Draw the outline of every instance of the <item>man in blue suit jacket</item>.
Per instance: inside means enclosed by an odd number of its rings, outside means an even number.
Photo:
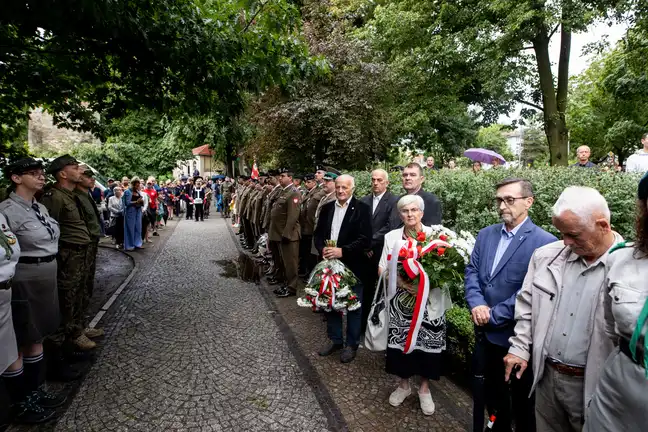
[[[503,223],[486,227],[479,232],[470,262],[465,271],[465,296],[475,325],[476,339],[473,363],[475,380],[474,403],[474,430],[484,431],[483,400],[488,400],[487,407],[490,415],[496,414],[494,431],[511,431],[511,419],[515,416],[516,431],[535,431],[534,400],[528,398],[531,386],[531,373],[524,374],[519,381],[514,379],[510,386],[504,380],[504,358],[510,345],[508,340],[513,334],[515,324],[514,311],[516,295],[521,288],[531,257],[536,249],[557,240],[554,236],[533,224],[527,214],[534,201],[532,185],[526,179],[508,178],[496,185],[496,204]]]

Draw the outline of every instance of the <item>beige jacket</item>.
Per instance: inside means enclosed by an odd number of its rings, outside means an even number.
[[[512,344],[508,352],[528,361],[532,354],[532,363],[533,381],[532,392],[543,376],[544,368],[547,355],[547,347],[550,341],[547,335],[553,334],[553,326],[555,322],[558,303],[561,297],[562,279],[566,262],[571,253],[571,248],[558,241],[537,249],[532,258],[522,288],[516,297],[515,312],[516,324],[514,334],[508,341]],[[606,279],[602,276],[600,283],[599,302],[593,310],[593,327],[586,365],[584,387],[584,411],[593,395],[603,364],[614,348],[612,342],[605,332],[604,311],[604,296],[607,292],[605,285]],[[617,234],[615,243],[622,241],[622,237]]]

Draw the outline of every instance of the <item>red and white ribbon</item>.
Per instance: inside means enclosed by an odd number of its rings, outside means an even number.
[[[328,304],[332,308],[335,302],[335,294],[338,287],[341,279],[341,275],[337,274],[333,274],[329,268],[326,268],[322,270],[323,276],[321,280],[320,289],[319,288],[317,299],[318,299],[320,295],[328,295],[329,299]]]
[[[395,243],[392,253],[388,258],[389,279],[388,288],[388,294],[390,299],[397,293],[398,261],[399,256],[404,255],[402,263],[403,267],[409,278],[413,280],[419,275],[417,295],[411,323],[404,348],[404,353],[409,354],[414,350],[423,319],[427,306],[430,289],[429,282],[429,277],[418,260],[419,257],[431,252],[438,247],[451,247],[451,245],[441,240],[434,240],[421,249],[420,256],[417,247],[417,241],[411,238],[406,239]]]

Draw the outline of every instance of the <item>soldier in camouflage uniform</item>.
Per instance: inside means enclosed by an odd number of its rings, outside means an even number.
[[[66,380],[78,378],[80,372],[71,366],[69,361],[77,358],[79,349],[85,351],[93,349],[96,345],[84,333],[84,312],[87,266],[86,258],[92,239],[84,219],[79,198],[74,191],[81,178],[78,161],[70,155],[64,155],[51,162],[47,172],[56,178],[56,183],[47,189],[41,199],[41,203],[46,207],[51,217],[59,223],[60,229],[59,246],[57,256],[57,286],[61,319],[60,326],[50,338],[52,344],[48,344],[49,370],[55,377]]]
[[[300,268],[302,277],[308,275],[314,267],[315,263],[315,258],[311,253],[311,249],[313,241],[313,236],[315,225],[315,215],[319,202],[325,194],[324,190],[318,186],[314,174],[307,174],[304,177],[306,187],[308,191],[302,202],[300,220],[301,233],[300,248]]]
[[[79,168],[82,173],[80,183],[77,183],[75,192],[78,196],[81,205],[82,217],[88,229],[91,239],[86,257],[86,273],[84,297],[84,311],[88,307],[93,294],[99,240],[101,237],[101,230],[100,226],[101,222],[96,204],[89,192],[95,187],[94,173],[86,165],[80,165]],[[103,336],[104,332],[102,329],[86,329],[86,336],[92,338]]]
[[[230,217],[230,205],[232,197],[232,194],[234,187],[229,177],[226,177],[225,181],[221,184],[222,208],[222,215],[225,219]]]
[[[299,222],[301,195],[292,182],[293,172],[289,169],[281,169],[280,177],[281,192],[272,208],[269,235],[269,240],[280,243],[280,256],[286,280],[286,286],[274,291],[278,298],[296,295],[298,278],[299,242],[301,235]]]

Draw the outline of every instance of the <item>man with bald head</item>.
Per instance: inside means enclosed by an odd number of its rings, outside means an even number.
[[[536,426],[537,432],[580,432],[586,419],[586,409],[592,397],[603,365],[614,346],[605,333],[603,300],[606,293],[606,263],[610,250],[624,239],[611,229],[609,208],[603,196],[593,188],[573,186],[565,189],[553,207],[553,224],[564,239],[538,248],[532,257],[522,287],[516,298],[514,335],[509,339],[511,345],[505,358],[505,382],[514,372],[519,379],[523,373],[531,374],[536,397],[535,408]]]
[[[589,160],[591,153],[590,149],[587,145],[583,145],[579,147],[578,146],[577,151],[576,150],[578,162],[572,165],[572,167],[583,168],[592,168],[597,166]]]
[[[381,169],[377,169],[371,172],[372,193],[362,198],[361,201],[370,206],[372,213],[372,241],[371,250],[367,252],[368,257],[371,264],[372,273],[368,277],[367,284],[364,288],[363,299],[363,304],[368,306],[363,309],[362,334],[364,331],[375,291],[375,285],[377,277],[379,260],[383,249],[385,234],[391,230],[390,225],[390,219],[399,198],[388,191],[389,180],[387,171]]]
[[[371,212],[371,207],[353,196],[355,188],[355,179],[349,175],[340,175],[335,181],[335,191],[336,199],[322,207],[314,234],[314,240],[315,248],[323,259],[337,259],[343,262],[357,277],[358,283],[352,288],[359,298],[363,298],[363,288],[367,286],[368,275],[371,271],[367,255],[372,243]],[[362,309],[371,306],[361,301],[362,307],[358,310],[347,312],[346,348],[343,333],[342,317],[340,313],[334,312],[327,313],[327,332],[331,343],[325,347],[318,353],[322,356],[328,356],[337,351],[344,349],[340,357],[341,362],[346,363],[350,362],[355,358],[361,335],[361,327]],[[336,246],[327,246],[328,240],[334,241]]]

